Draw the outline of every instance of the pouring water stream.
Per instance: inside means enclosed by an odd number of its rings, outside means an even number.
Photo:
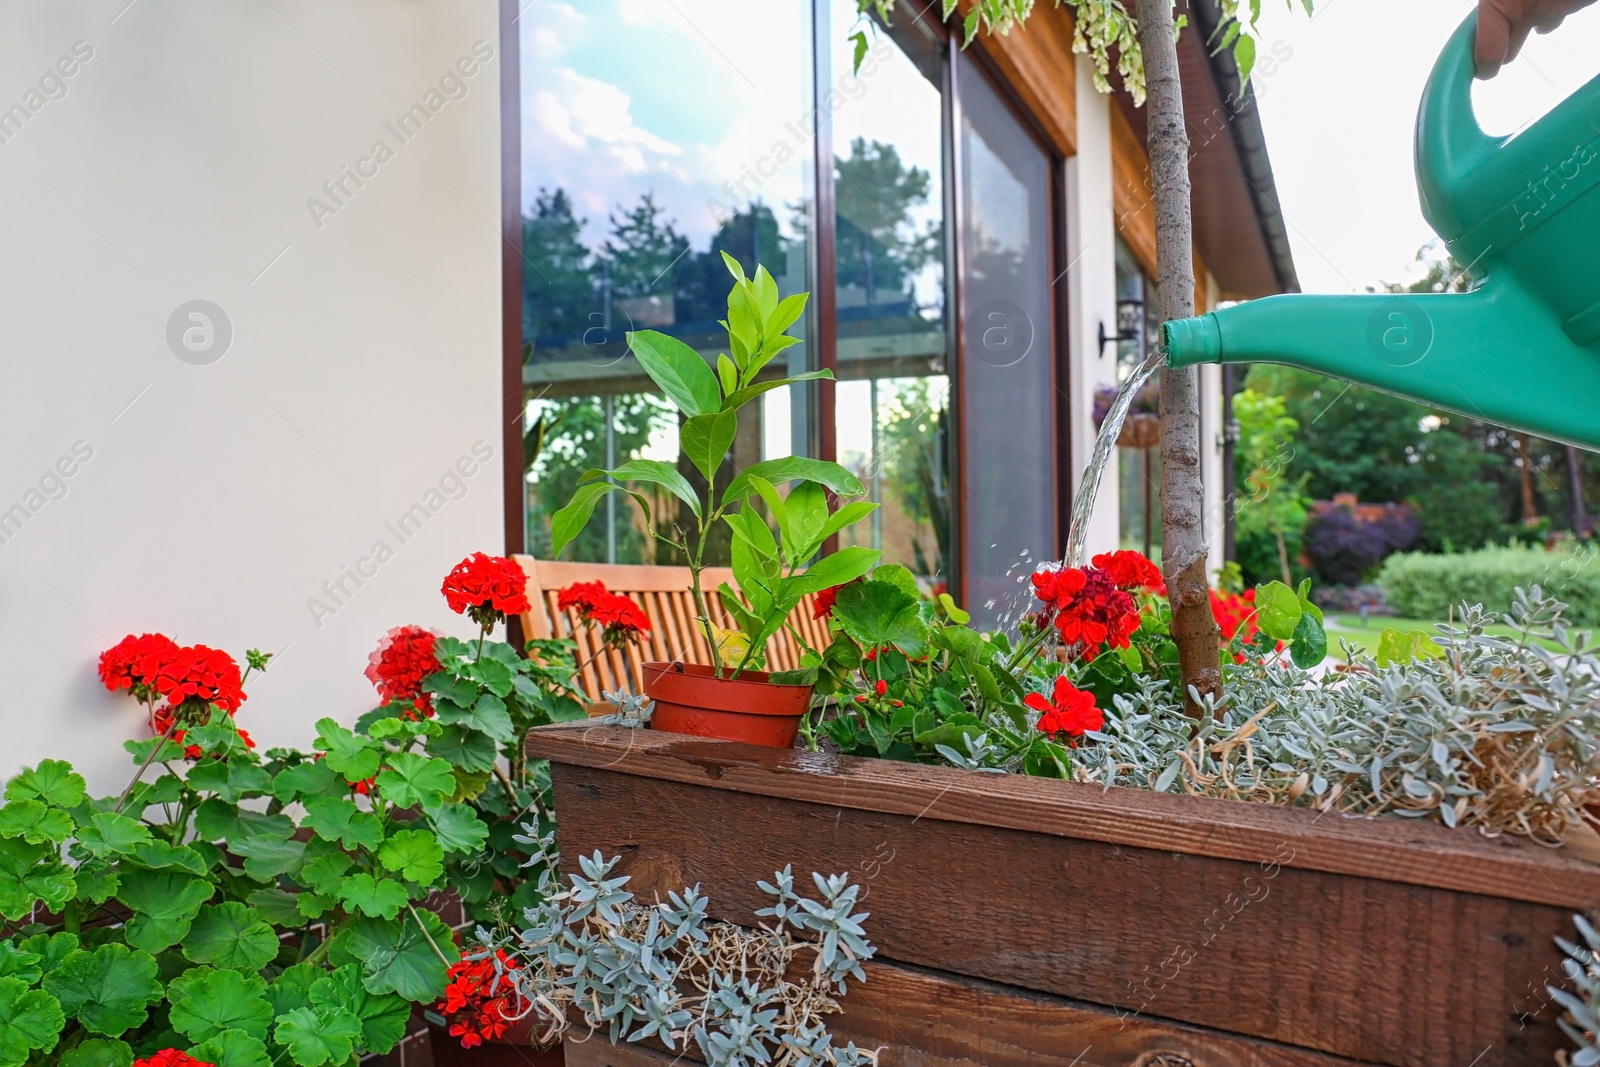
[[[1089,523],[1103,476],[1133,402],[1139,391],[1165,363],[1165,353],[1158,350],[1150,354],[1135,370],[1121,387],[1102,423],[1089,462],[1086,467],[1075,497],[1062,566],[1069,567],[1082,566]]]

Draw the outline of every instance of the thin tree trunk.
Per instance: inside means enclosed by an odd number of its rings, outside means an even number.
[[[1192,716],[1200,711],[1191,694],[1220,694],[1219,629],[1210,609],[1201,475],[1198,370],[1193,367],[1161,371],[1160,419],[1162,431],[1161,508],[1164,570],[1173,612],[1172,633],[1177,646],[1186,708]],[[1189,153],[1176,44],[1172,0],[1137,0],[1138,36],[1143,54],[1147,91],[1147,145],[1151,168],[1156,227],[1159,319],[1164,322],[1193,316],[1195,287],[1192,252],[1191,186],[1187,166]]]
[[[1536,506],[1528,445],[1528,434],[1517,434],[1516,442],[1520,460],[1522,521],[1526,526],[1535,522],[1539,519]]]
[[[1282,580],[1285,585],[1293,586],[1293,582],[1288,555],[1287,554],[1285,538],[1281,527],[1275,526],[1274,530],[1282,575]]]
[[[1566,446],[1572,505],[1572,529],[1575,535],[1581,538],[1589,535],[1589,521],[1585,504],[1581,454],[1575,446]]]

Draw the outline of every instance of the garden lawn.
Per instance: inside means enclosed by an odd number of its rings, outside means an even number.
[[[1392,628],[1403,632],[1419,631],[1436,640],[1440,637],[1437,627],[1442,620],[1409,619],[1370,614],[1364,626],[1358,614],[1328,614],[1325,618],[1328,641],[1328,653],[1330,657],[1341,661],[1347,659],[1341,643],[1346,643],[1370,655],[1375,655],[1378,639],[1383,629]],[[1505,636],[1514,635],[1511,626],[1496,623],[1488,628],[1490,633]],[[1546,647],[1553,649],[1558,647],[1554,642],[1544,641]]]

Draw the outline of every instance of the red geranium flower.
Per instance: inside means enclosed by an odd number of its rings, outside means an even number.
[[[1074,649],[1076,656],[1091,662],[1106,647],[1127,648],[1131,634],[1139,627],[1138,605],[1127,592],[1119,588],[1108,571],[1092,566],[1034,573],[1032,579],[1037,597],[1046,605],[1037,618],[1040,625],[1054,624],[1063,643]]]
[[[477,552],[460,562],[444,580],[441,589],[451,610],[459,614],[467,614],[486,631],[508,614],[520,614],[528,611],[530,607],[526,594],[527,575],[516,562],[504,557],[496,557]]]
[[[875,682],[874,690],[876,694],[881,697],[886,695],[888,688],[887,682],[881,679]]]
[[[472,1048],[488,1040],[503,1036],[514,1020],[507,1017],[521,1014],[514,988],[503,976],[497,981],[494,961],[487,957],[476,960],[463,959],[449,967],[447,974],[448,982],[443,998],[436,1003],[435,1009],[448,1018],[450,1036],[460,1037],[463,1048]],[[497,949],[496,957],[504,971],[517,971],[520,967],[518,960]]]
[[[1036,727],[1049,738],[1064,733],[1071,739],[1079,738],[1089,731],[1099,731],[1104,725],[1103,711],[1095,706],[1094,693],[1077,689],[1064,675],[1056,679],[1051,700],[1039,693],[1030,693],[1025,698],[1025,705],[1043,713]],[[1075,744],[1075,740],[1069,740],[1069,744]]]
[[[580,620],[587,625],[599,625],[602,629],[602,640],[607,646],[616,647],[641,639],[651,631],[650,619],[639,605],[626,595],[609,592],[601,581],[573,583],[558,592],[557,603],[558,610],[575,610]]]
[[[163,658],[151,683],[152,687],[174,705],[190,700],[213,704],[232,714],[246,700],[238,665],[228,653],[201,645],[179,647]]]
[[[114,692],[120,689],[130,689],[139,700],[152,700],[156,695],[153,684],[163,662],[178,651],[179,646],[169,638],[160,634],[144,634],[137,637],[129,634],[124,639],[102,653],[99,660],[99,674],[107,689]]]
[[[1115,552],[1093,556],[1092,566],[1105,572],[1115,586],[1124,590],[1144,589],[1152,590],[1164,584],[1159,568],[1139,552],[1130,550],[1120,550]]]
[[[385,705],[398,701],[412,702],[417,714],[427,717],[434,715],[430,695],[423,692],[421,686],[423,679],[441,669],[434,649],[438,635],[420,626],[409,625],[392,628],[381,638],[377,647],[370,656],[365,675],[375,686]]]
[[[825,588],[817,594],[814,602],[813,619],[819,619],[830,617],[839,591],[843,585]]]
[[[187,1053],[173,1048],[169,1048],[156,1053],[149,1057],[134,1061],[131,1067],[215,1067],[211,1063],[194,1058]]]
[[[575,582],[558,591],[557,608],[561,610],[575,609],[584,619],[593,614],[610,594],[603,582],[599,581]]]

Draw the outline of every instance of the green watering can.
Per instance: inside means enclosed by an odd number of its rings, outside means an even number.
[[[1475,13],[1455,32],[1437,63],[1422,96],[1414,144],[1422,213],[1459,262],[1485,281],[1465,294],[1282,295],[1251,301],[1198,317],[1164,323],[1162,335],[1169,366],[1272,361],[1332,375],[1466,416],[1600,451],[1600,77],[1590,81],[1529,129],[1511,137],[1491,138],[1480,130],[1471,107]]]

